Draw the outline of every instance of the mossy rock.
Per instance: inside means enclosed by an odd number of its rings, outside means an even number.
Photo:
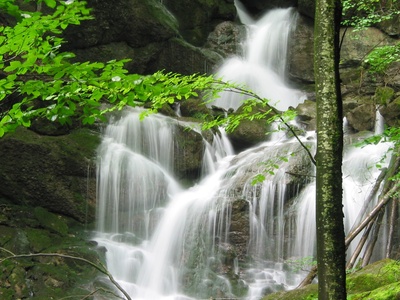
[[[369,265],[362,269],[348,275],[346,280],[347,284],[347,300],[386,300],[391,299],[395,300],[400,299],[400,262],[389,259],[385,259]],[[318,284],[312,284],[302,288],[289,291],[270,294],[263,298],[263,300],[318,300]]]
[[[373,290],[381,287],[385,285],[400,281],[400,262],[387,259],[386,260],[382,260],[369,265],[355,273],[349,275],[347,279],[347,290],[348,294],[355,294]]]
[[[35,207],[44,207],[51,212],[70,216],[82,222],[91,222],[94,218],[96,186],[95,179],[94,162],[97,147],[100,142],[99,133],[83,128],[75,130],[69,134],[60,136],[45,136],[24,128],[18,128],[14,133],[8,134],[0,140],[0,179],[2,186],[0,193],[3,202]]]
[[[391,284],[383,286],[372,291],[370,291],[355,295],[351,295],[351,296],[347,298],[350,300],[371,300],[369,299],[377,300],[396,300],[400,299],[400,282],[396,282]]]
[[[4,218],[0,225],[0,248],[0,260],[9,257],[0,263],[0,299],[4,300],[25,299],[60,299],[67,296],[83,295],[80,299],[92,292],[91,288],[96,277],[100,275],[99,271],[89,264],[85,263],[82,259],[98,264],[103,258],[97,250],[96,244],[88,242],[89,234],[81,224],[73,219],[51,213],[44,209],[11,205],[2,205],[0,211]],[[64,255],[80,258],[79,260],[62,256]],[[21,256],[13,259],[11,253]]]
[[[37,219],[42,227],[49,230],[49,231],[57,233],[63,236],[67,235],[68,229],[68,228],[67,224],[63,221],[61,217],[59,217],[45,209],[41,207],[36,207],[34,210],[34,214]]]

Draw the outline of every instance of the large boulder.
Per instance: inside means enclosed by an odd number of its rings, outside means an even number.
[[[291,36],[288,47],[288,75],[291,80],[296,82],[305,83],[309,83],[314,81],[313,56],[313,47],[314,49],[313,40],[313,21],[310,19],[299,15],[296,27]]]
[[[81,222],[93,222],[94,216],[96,191],[94,159],[96,155],[96,149],[99,142],[99,134],[85,129],[77,129],[67,135],[55,136],[45,136],[20,127],[16,132],[5,136],[0,141],[0,198],[2,203],[9,203],[37,207],[43,207],[52,212],[71,217]]]
[[[202,135],[198,132],[189,128],[191,127],[185,126],[177,126],[177,130],[175,134],[174,153],[175,153],[174,160],[174,170],[178,178],[182,180],[187,180],[191,181],[199,178],[201,174],[202,161],[204,153],[204,144]]]
[[[366,90],[369,94],[373,94],[376,87],[382,84],[384,80],[390,80],[390,77],[384,78],[379,78],[367,76],[361,73],[365,70],[359,68],[363,65],[366,55],[377,46],[394,45],[398,43],[398,39],[392,38],[376,28],[368,28],[364,30],[358,31],[349,28],[348,30],[342,29],[341,34],[343,41],[341,45],[340,65],[341,79],[344,84],[344,89],[348,88],[353,89]],[[313,20],[300,14],[297,25],[293,33],[289,44],[288,63],[288,74],[290,79],[302,83],[312,83],[314,80],[313,62],[314,52],[313,38],[314,26]],[[393,77],[399,72],[393,71]],[[393,68],[398,71],[398,67]]]
[[[126,42],[130,47],[135,48],[143,47],[151,43],[166,41],[170,38],[178,34],[178,22],[158,0],[148,0],[144,1],[136,0],[118,0],[114,1],[100,0],[87,3],[92,9],[93,20],[84,21],[81,26],[69,26],[64,34],[69,42],[66,46],[70,49],[79,49],[112,43],[122,42]]]

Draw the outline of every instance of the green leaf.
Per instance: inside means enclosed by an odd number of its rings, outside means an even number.
[[[56,4],[56,1],[54,0],[43,0],[46,4],[47,6],[51,8],[55,8]]]
[[[21,62],[19,61],[11,61],[9,66],[5,68],[4,69],[5,72],[11,72],[16,70],[21,67]]]

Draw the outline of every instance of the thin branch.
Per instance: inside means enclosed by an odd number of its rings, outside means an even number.
[[[284,120],[282,116],[282,112],[281,112],[272,106],[268,104],[267,104],[278,117],[280,121],[284,124],[293,135],[307,153],[311,161],[314,165],[316,165],[316,161],[315,161],[314,157],[308,148],[301,140],[295,131],[292,126],[291,126]],[[239,87],[231,87],[224,90],[226,91],[236,93],[249,96],[254,98],[262,102],[264,102],[267,100],[262,98],[258,95],[257,94]],[[228,83],[221,82],[217,82],[220,84],[226,84]]]
[[[0,250],[4,251],[13,255],[6,257],[5,257],[0,260],[0,264],[7,260],[14,259],[26,258],[41,257],[61,257],[74,260],[80,261],[90,265],[91,266],[100,272],[106,275],[109,279],[120,292],[125,296],[127,300],[132,300],[128,293],[118,284],[113,277],[107,270],[103,264],[99,263],[101,265],[100,266],[86,259],[69,255],[57,253],[43,253],[25,254],[17,255],[13,254],[9,251],[1,247],[0,246]]]

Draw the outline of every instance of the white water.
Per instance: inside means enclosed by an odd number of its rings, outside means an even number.
[[[175,178],[173,164],[179,154],[174,151],[176,126],[180,125],[172,119],[156,115],[139,122],[139,111],[129,110],[119,119],[114,120],[107,128],[103,142],[99,150],[98,183],[97,231],[94,239],[107,249],[106,256],[108,269],[133,299],[156,300],[169,300],[224,298],[260,299],[264,294],[279,290],[294,288],[304,276],[305,272],[292,270],[286,260],[315,256],[315,201],[314,170],[304,150],[294,141],[270,141],[235,155],[225,135],[215,135],[212,143],[204,141],[202,180],[190,189],[183,189]],[[375,167],[388,145],[378,147],[346,148],[344,163],[344,197],[346,230],[350,230],[380,171]],[[280,103],[278,109],[284,109],[301,101],[301,93],[287,87],[284,81],[284,68],[280,65],[282,57],[276,57],[269,61],[264,59],[262,66],[267,66],[268,77],[263,77],[263,85],[270,85],[268,90]],[[244,65],[250,64],[249,69],[255,71],[258,64],[253,59],[243,60],[236,58],[230,62],[245,71]],[[287,22],[293,18],[291,10],[276,10],[277,14]],[[258,173],[267,174],[262,183],[252,184],[254,178]],[[248,240],[244,240],[239,231],[248,231]],[[261,19],[260,25],[265,26],[267,17]],[[247,58],[261,56],[257,51]],[[273,24],[279,23],[271,13]],[[271,33],[269,29],[263,29],[267,36]],[[241,100],[235,99],[235,105],[239,106]],[[313,142],[304,140],[308,145],[313,146]],[[269,53],[269,46],[261,46]],[[250,75],[243,71],[245,79]],[[244,212],[238,215],[237,210]]]
[[[244,57],[237,56],[226,60],[217,72],[217,76],[227,81],[241,85],[254,92],[261,97],[268,99],[270,104],[280,110],[286,110],[291,106],[296,107],[299,103],[305,99],[301,92],[290,87],[285,80],[286,76],[286,66],[288,41],[290,33],[293,29],[296,23],[297,13],[292,9],[275,9],[269,12],[255,23],[239,3],[240,2],[236,1],[240,17],[243,23],[248,25],[248,37],[244,46]],[[210,104],[227,109],[232,108],[236,110],[242,103],[248,97],[229,92],[223,92],[217,100]]]

